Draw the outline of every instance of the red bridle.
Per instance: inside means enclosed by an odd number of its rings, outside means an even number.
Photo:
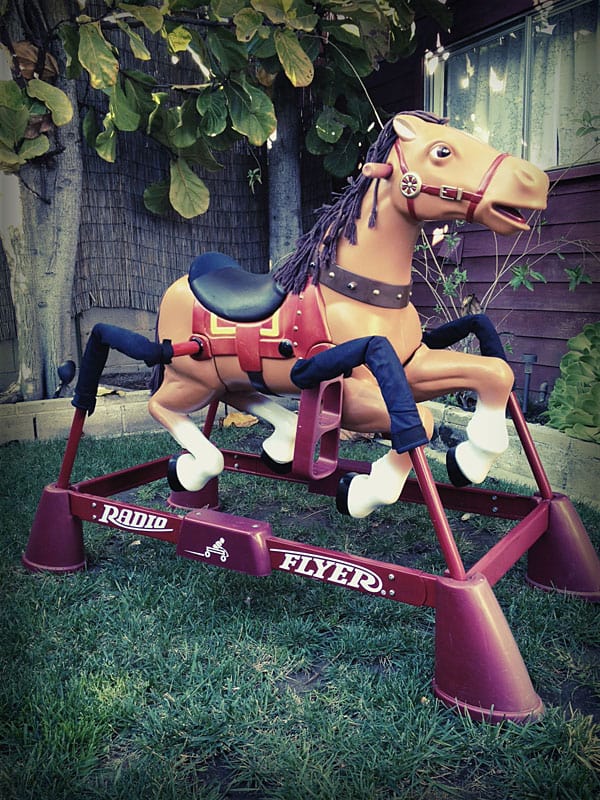
[[[414,220],[419,221],[414,208],[414,200],[421,193],[437,196],[444,200],[460,202],[464,200],[469,202],[466,217],[467,222],[472,222],[475,211],[501,162],[508,157],[509,153],[500,153],[492,162],[484,174],[478,188],[474,193],[460,187],[445,185],[437,187],[423,183],[418,173],[409,170],[401,147],[400,140],[397,138],[394,145],[402,173],[400,187],[402,195],[406,198],[409,214]]]

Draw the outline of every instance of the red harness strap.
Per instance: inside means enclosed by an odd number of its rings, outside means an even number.
[[[498,154],[489,166],[482,178],[478,188],[474,193],[459,187],[446,185],[436,186],[425,184],[417,173],[409,170],[398,138],[394,145],[401,169],[401,191],[407,202],[407,207],[410,215],[414,220],[419,221],[415,209],[414,200],[421,193],[437,196],[444,200],[457,201],[468,201],[469,205],[466,214],[466,221],[472,222],[475,211],[499,166],[509,154],[505,153]]]
[[[235,323],[220,317],[196,301],[193,312],[192,329],[194,338],[201,338],[204,346],[201,360],[219,356],[237,356],[242,370],[251,373],[262,372],[262,359],[304,358],[332,345],[331,338],[325,316],[325,308],[320,289],[309,282],[301,293],[288,295],[274,315],[264,320],[252,323]]]

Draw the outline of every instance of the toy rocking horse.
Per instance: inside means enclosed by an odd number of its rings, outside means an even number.
[[[276,471],[292,465],[297,417],[266,396],[298,393],[298,363],[358,337],[381,337],[389,342],[402,367],[416,403],[464,388],[476,391],[479,401],[467,431],[468,439],[448,454],[448,472],[456,486],[482,482],[493,462],[508,446],[504,411],[514,380],[498,339],[485,356],[431,349],[411,300],[411,264],[415,244],[424,220],[464,219],[482,224],[502,235],[529,229],[522,212],[545,208],[549,178],[529,162],[499,152],[468,135],[446,126],[440,118],[421,112],[398,115],[387,124],[369,152],[361,174],[332,205],[324,208],[314,228],[299,240],[297,250],[273,274],[258,276],[243,272],[232,259],[217,253],[206,253],[195,260],[188,275],[168,288],[159,310],[158,338],[176,341],[196,338],[201,353],[166,365],[162,382],[149,402],[149,411],[187,451],[171,463],[168,479],[173,489],[198,490],[223,469],[223,457],[186,415],[220,398],[237,409],[252,412],[274,426],[274,432],[264,443],[264,456]],[[364,517],[380,505],[396,502],[412,465],[407,450],[428,440],[433,427],[429,412],[423,408],[407,424],[414,433],[373,464],[370,475],[352,476],[340,483],[337,508],[355,517]],[[342,425],[351,431],[390,434],[390,411],[371,368],[358,363],[344,382]]]
[[[527,581],[538,588],[563,591],[586,600],[600,601],[600,561],[569,498],[553,493],[512,389],[513,377],[497,334],[486,315],[474,315],[423,334],[411,300],[411,256],[423,220],[470,219],[504,235],[528,228],[518,206],[529,211],[545,207],[548,179],[538,169],[442,124],[440,119],[418,112],[396,116],[386,126],[369,152],[361,174],[332,205],[323,209],[313,229],[300,239],[297,249],[273,274],[251,275],[222,253],[206,253],[193,262],[189,275],[168,288],[159,311],[158,341],[152,342],[137,333],[101,323],[94,326],[83,357],[73,400],[75,413],[57,482],[44,488],[22,561],[28,569],[63,573],[86,568],[82,521],[171,542],[183,557],[261,577],[278,569],[382,598],[436,609],[434,693],[448,706],[461,708],[476,719],[525,721],[542,715],[544,705],[534,690],[512,635],[491,587],[527,552]],[[447,568],[439,575],[275,536],[268,522],[219,511],[218,476],[222,469],[304,484],[310,492],[336,497],[339,511],[361,518],[394,501],[425,503]],[[71,475],[86,416],[94,411],[99,379],[111,347],[156,367],[156,388],[149,402],[150,413],[169,430],[185,452],[72,484]],[[449,452],[447,463],[453,485],[435,483],[422,449],[432,432],[431,416],[415,403],[466,387],[477,392],[477,407],[467,428],[467,440]],[[482,481],[496,458],[507,446],[505,411],[507,405],[540,493],[529,497],[467,486]],[[218,449],[208,438],[220,400],[263,418],[275,428],[263,444],[263,455]],[[446,507],[519,522],[468,570],[464,565],[445,512]],[[339,426],[360,432],[380,432],[391,438],[391,450],[372,464],[339,457]],[[169,504],[187,513],[142,508],[122,496],[122,492],[167,477],[172,488]],[[475,332],[482,355],[442,349]],[[267,395],[301,394],[297,416]],[[209,405],[202,432],[188,414]]]

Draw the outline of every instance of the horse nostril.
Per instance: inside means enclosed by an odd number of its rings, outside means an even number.
[[[524,164],[514,172],[524,187],[536,187],[545,182],[547,186],[549,182],[547,175],[545,173],[534,166],[529,164]]]
[[[523,183],[529,185],[533,185],[537,182],[535,173],[529,169],[523,168],[517,171],[517,175],[522,182]]]

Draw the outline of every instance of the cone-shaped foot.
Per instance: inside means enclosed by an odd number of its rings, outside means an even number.
[[[528,562],[527,581],[536,588],[561,591],[575,597],[594,602],[600,602],[600,560],[592,544],[580,518],[568,497],[556,494],[550,501],[548,530],[528,551]]]
[[[434,694],[446,705],[463,711],[474,719],[496,723],[506,720],[520,723],[540,718],[544,711],[543,703],[534,690],[526,668],[511,631],[487,579],[480,574],[463,581],[442,577],[436,583],[436,625]]]
[[[68,491],[64,489],[60,489],[51,484],[44,489],[31,530],[26,550],[22,557],[23,564],[29,571],[48,571],[58,573],[64,573],[84,570],[86,565],[81,520],[71,514]]]

